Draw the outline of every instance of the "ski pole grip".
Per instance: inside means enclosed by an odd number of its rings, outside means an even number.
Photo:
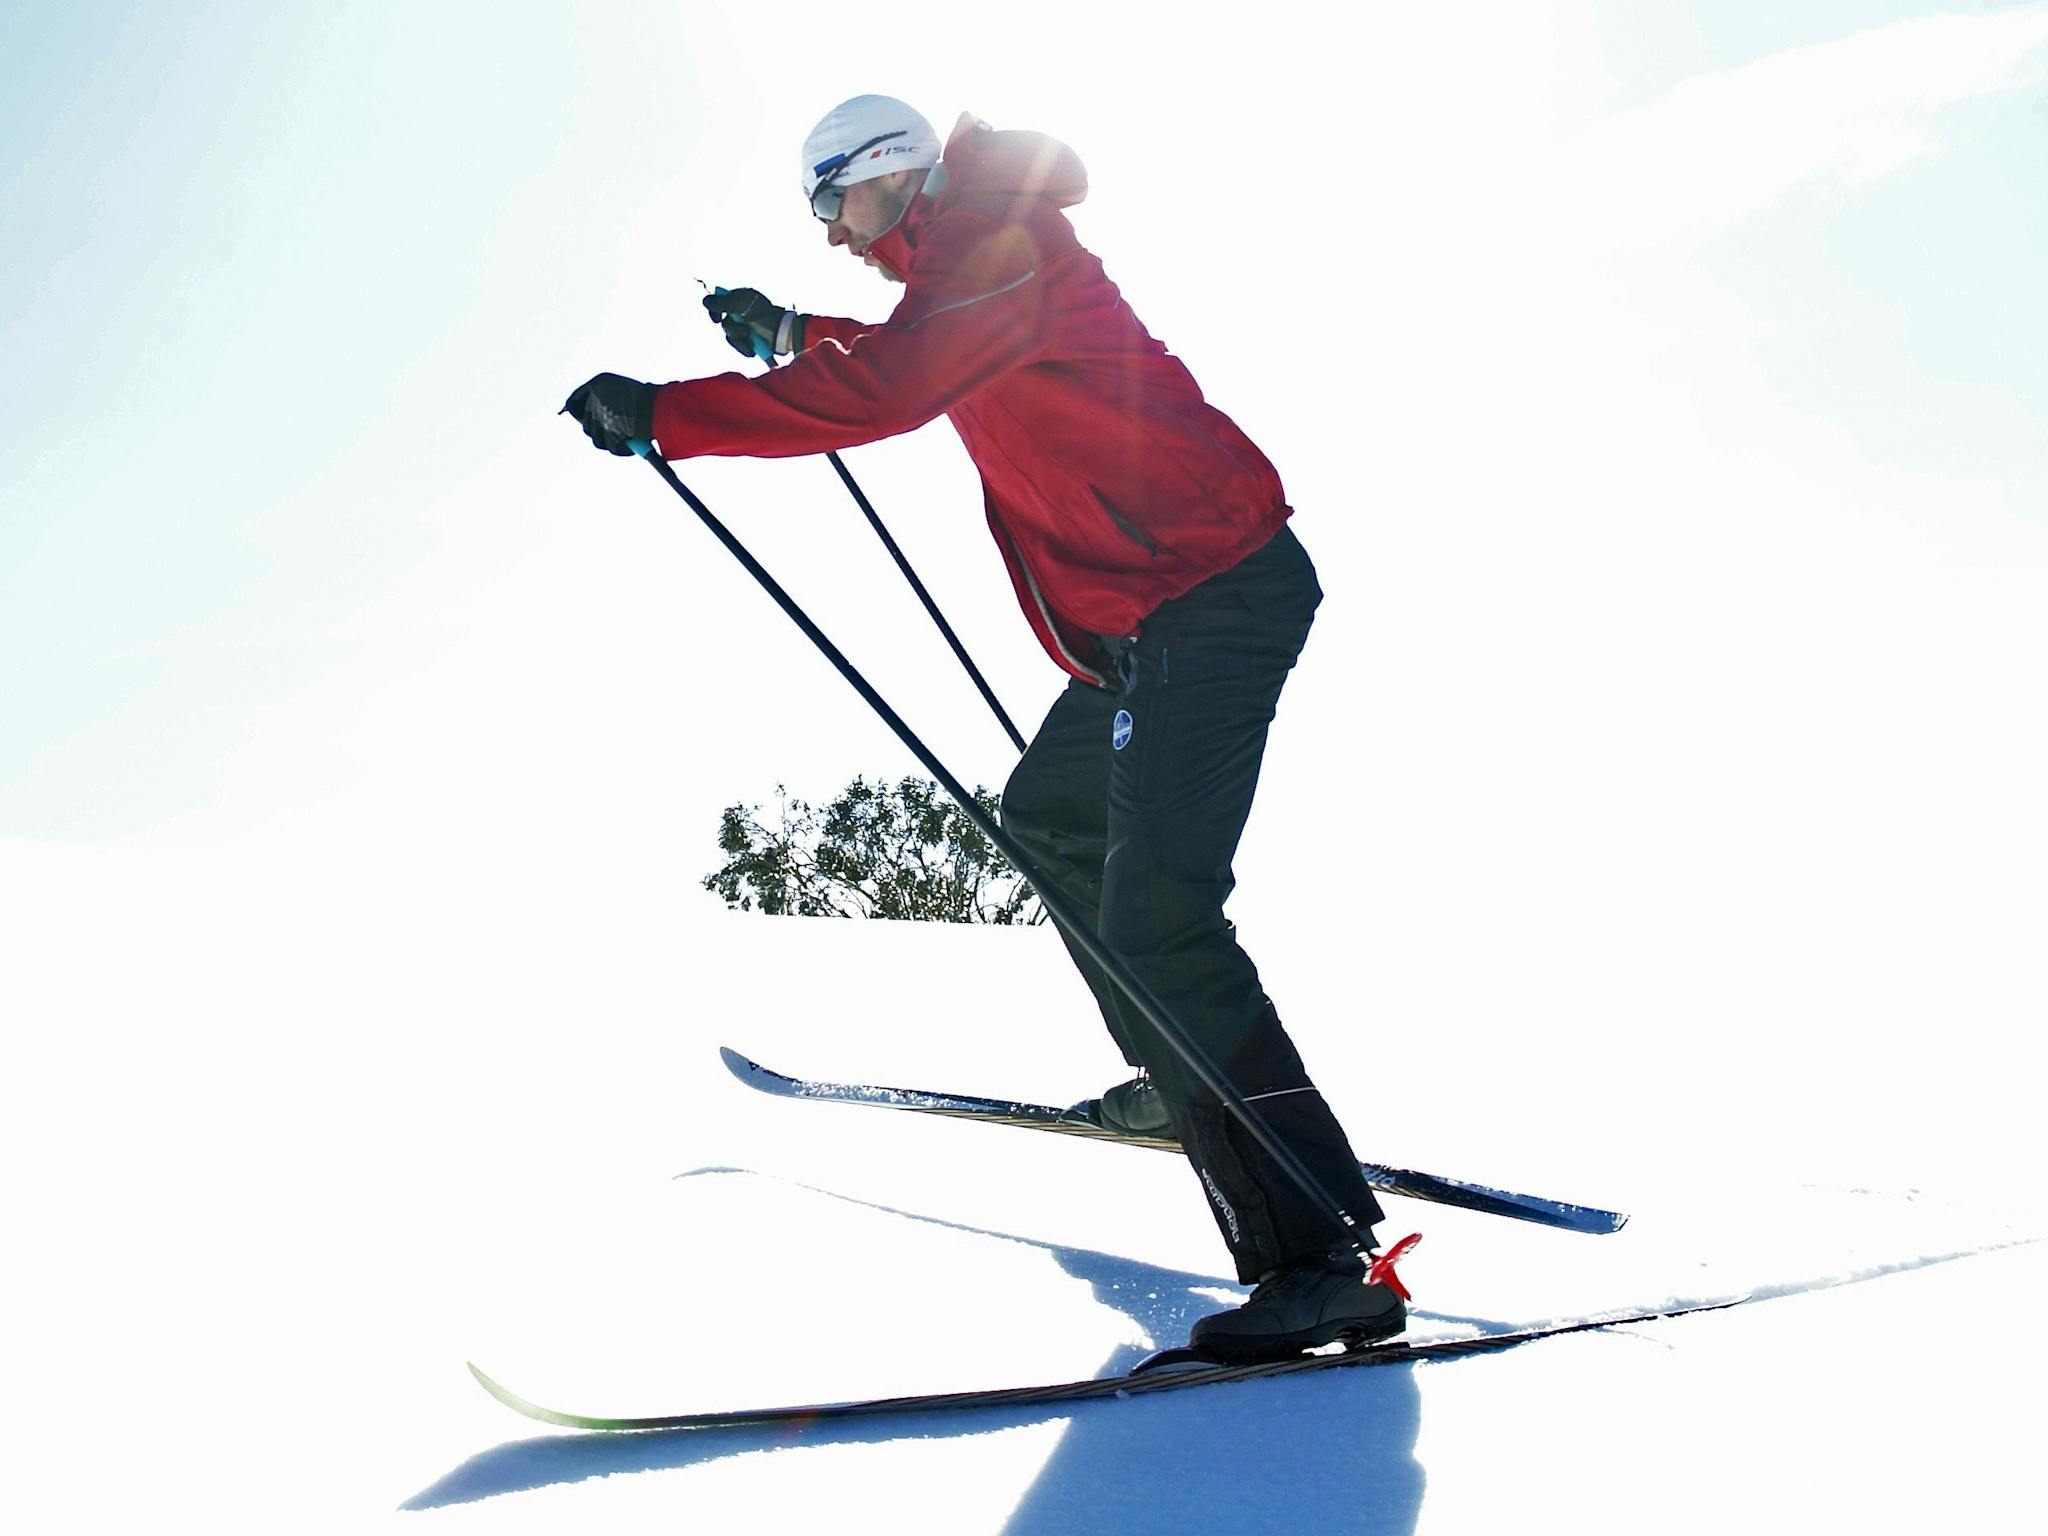
[[[651,440],[637,439],[629,439],[627,444],[633,453],[644,458],[652,456],[655,447]]]
[[[766,363],[771,367],[775,366],[775,353],[772,345],[757,333],[753,333],[752,340],[754,353],[758,359]],[[717,286],[713,291],[716,296],[725,296],[730,291],[722,286]]]

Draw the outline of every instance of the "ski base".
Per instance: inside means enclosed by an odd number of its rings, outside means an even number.
[[[1035,1386],[936,1393],[825,1404],[634,1417],[610,1417],[566,1413],[534,1403],[510,1391],[471,1363],[468,1368],[481,1386],[502,1404],[537,1421],[573,1429],[601,1432],[639,1432],[757,1426],[796,1426],[816,1422],[973,1410],[1059,1405],[1105,1398],[1126,1398],[1192,1387],[1336,1369],[1424,1363],[1468,1355],[1502,1351],[1543,1339],[1725,1309],[1747,1300],[1739,1297],[1595,1316],[1464,1337],[1378,1343],[1338,1353],[1293,1356],[1265,1361],[1220,1364],[1187,1349],[1165,1350],[1122,1375]]]
[[[1175,1152],[1182,1150],[1175,1139],[1125,1135],[1109,1130],[1064,1108],[964,1095],[795,1079],[767,1068],[728,1047],[721,1047],[720,1056],[734,1076],[751,1088],[774,1096],[851,1104],[959,1118]],[[1590,1235],[1605,1235],[1619,1231],[1629,1218],[1623,1213],[1507,1191],[1439,1175],[1363,1162],[1360,1170],[1371,1187],[1403,1196],[1497,1215]]]

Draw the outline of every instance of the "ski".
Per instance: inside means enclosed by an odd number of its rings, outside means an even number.
[[[1070,1111],[1042,1105],[955,1094],[795,1079],[767,1068],[728,1047],[721,1047],[721,1057],[732,1074],[752,1089],[780,1097],[862,1105],[959,1118],[1177,1152],[1180,1144],[1171,1138],[1129,1136],[1111,1131]],[[1627,1214],[1497,1189],[1444,1176],[1364,1162],[1360,1166],[1367,1183],[1380,1191],[1598,1236],[1618,1231],[1627,1220]]]
[[[467,1366],[480,1385],[501,1403],[530,1418],[558,1426],[589,1431],[653,1431],[758,1426],[798,1426],[819,1421],[1064,1404],[1104,1398],[1124,1398],[1184,1388],[1342,1368],[1425,1363],[1467,1355],[1501,1351],[1538,1340],[1718,1310],[1742,1304],[1746,1297],[1674,1304],[1657,1309],[1606,1314],[1469,1336],[1371,1345],[1343,1352],[1234,1364],[1211,1363],[1184,1350],[1170,1350],[1126,1374],[1045,1385],[936,1393],[813,1405],[716,1411],[641,1417],[610,1417],[566,1413],[539,1405],[512,1393],[473,1364]]]

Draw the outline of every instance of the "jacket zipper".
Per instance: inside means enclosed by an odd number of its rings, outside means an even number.
[[[1038,585],[1036,578],[1015,540],[998,521],[996,526],[1025,580],[1025,584],[1038,608],[1047,635],[1071,669],[1085,676],[1100,687],[1108,687],[1107,678],[1072,654],[1065,642]]]
[[[1116,505],[1098,488],[1090,485],[1091,493],[1114,525],[1131,540],[1156,559],[1163,551],[1162,545],[1124,515]]]

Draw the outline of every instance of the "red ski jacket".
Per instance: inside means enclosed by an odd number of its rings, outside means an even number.
[[[661,386],[653,426],[664,456],[797,456],[844,448],[908,431],[946,414],[983,479],[986,513],[1028,620],[1053,659],[1074,675],[1102,682],[1103,641],[1136,634],[1148,613],[1263,546],[1290,515],[1276,470],[1229,417],[1208,404],[1188,369],[1147,332],[1060,211],[1086,196],[1086,173],[1071,149],[1039,133],[1001,132],[963,116],[930,179],[897,226],[868,249],[906,282],[903,298],[884,324],[811,316],[804,351],[784,367],[753,378],[735,373]]]

